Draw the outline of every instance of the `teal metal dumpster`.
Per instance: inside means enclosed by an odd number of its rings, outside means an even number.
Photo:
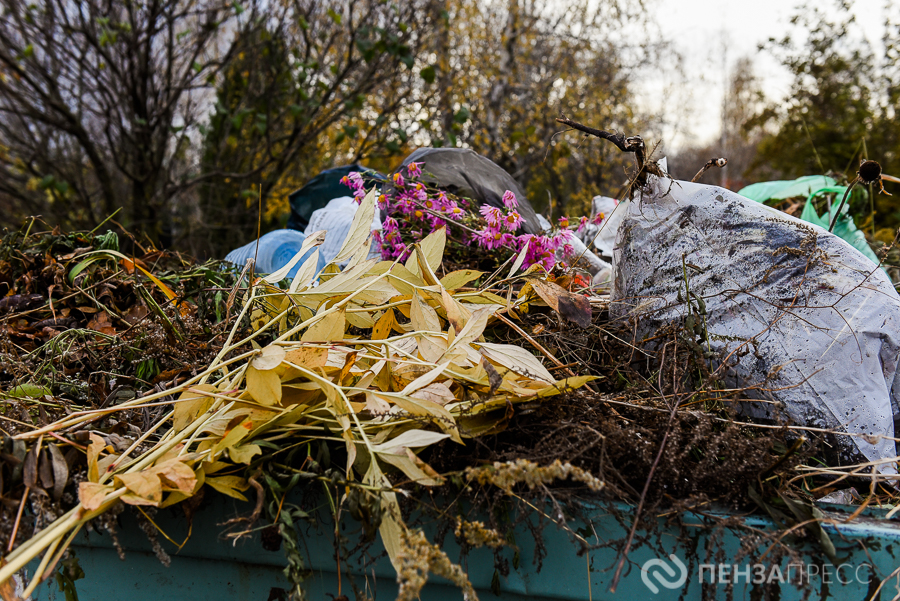
[[[900,591],[900,523],[885,519],[882,510],[867,510],[850,524],[841,524],[855,508],[835,506],[825,513],[835,523],[823,526],[834,542],[838,563],[827,561],[815,543],[791,544],[803,556],[800,562],[786,558],[774,561],[772,552],[759,559],[772,542],[765,534],[775,530],[768,518],[694,513],[658,517],[653,532],[639,532],[615,593],[609,591],[620,547],[615,544],[579,554],[579,536],[593,546],[622,541],[634,510],[624,505],[585,506],[581,518],[569,523],[570,533],[549,522],[542,535],[545,553],[538,571],[533,537],[524,526],[514,530],[518,560],[510,548],[503,551],[510,563],[507,576],[496,570],[493,552],[479,548],[463,558],[452,535],[446,537],[443,549],[453,561],[461,561],[481,599],[551,599],[589,601],[609,599],[725,599],[802,599],[806,593],[813,599],[893,599]],[[191,536],[181,550],[159,537],[172,559],[170,568],[161,564],[130,511],[122,514],[118,538],[127,555],[121,561],[108,535],[82,534],[73,547],[86,576],[75,584],[81,601],[94,599],[224,601],[277,599],[288,584],[282,572],[285,561],[282,553],[263,550],[258,535],[233,545],[220,537],[225,520],[252,512],[251,505],[220,497],[195,516]],[[309,598],[320,601],[339,594],[333,525],[325,514],[316,526],[302,526],[301,546],[311,573],[306,585]],[[349,578],[371,598],[388,600],[397,597],[396,575],[378,542],[364,554],[343,562],[341,592],[353,599]],[[185,540],[189,525],[179,510],[161,510],[154,519],[171,540]],[[420,598],[439,601],[464,598],[460,590],[439,578],[431,577]],[[35,599],[63,598],[52,578],[38,588]],[[341,528],[352,540],[359,525],[349,519]],[[545,519],[534,513],[529,519]]]

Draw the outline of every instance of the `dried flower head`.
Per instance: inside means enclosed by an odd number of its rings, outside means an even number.
[[[858,173],[861,183],[868,184],[874,183],[880,180],[882,172],[882,168],[878,162],[873,160],[866,160],[861,163]]]

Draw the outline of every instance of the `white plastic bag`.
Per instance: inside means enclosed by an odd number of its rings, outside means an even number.
[[[308,225],[305,231],[306,235],[321,230],[326,230],[326,239],[319,249],[323,265],[328,263],[335,258],[340,250],[349,232],[355,214],[359,206],[352,197],[346,196],[330,200],[326,206],[313,212]],[[381,230],[382,226],[379,209],[376,207],[371,227],[372,231]],[[379,245],[373,241],[372,249],[368,258],[380,258]]]
[[[619,230],[613,255],[614,274],[611,313],[620,318],[634,318],[638,340],[651,336],[661,327],[686,316],[685,269],[691,290],[704,300],[709,349],[721,358],[733,351],[737,365],[726,374],[726,381],[738,387],[761,386],[746,396],[765,402],[743,402],[742,410],[764,418],[774,414],[772,401],[779,402],[795,424],[833,429],[863,436],[838,436],[842,461],[887,459],[896,456],[893,440],[893,416],[900,390],[900,297],[883,271],[846,242],[822,229],[722,188],[652,177],[642,194],[629,201]],[[880,466],[881,473],[895,473],[890,463]]]

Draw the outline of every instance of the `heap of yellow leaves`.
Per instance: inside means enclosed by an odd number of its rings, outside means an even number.
[[[103,414],[172,402],[174,410],[120,454],[94,433],[87,448],[88,480],[79,484],[79,505],[11,552],[0,569],[1,584],[43,553],[41,563],[24,597],[49,575],[83,525],[118,503],[167,507],[193,496],[205,485],[241,500],[249,485],[239,468],[263,452],[257,443],[269,439],[300,444],[317,439],[342,440],[347,451],[346,477],[379,495],[385,511],[380,528],[381,538],[396,568],[404,529],[393,486],[385,473],[397,469],[410,480],[424,486],[440,484],[442,477],[416,455],[416,451],[447,438],[462,444],[463,438],[481,435],[501,428],[513,403],[533,402],[585,384],[590,376],[556,380],[533,353],[517,345],[485,343],[481,333],[499,312],[510,312],[513,302],[486,291],[460,291],[483,274],[468,269],[437,277],[445,243],[445,229],[438,230],[417,244],[405,264],[367,259],[376,196],[371,192],[360,205],[345,243],[334,261],[318,274],[316,268],[323,231],[310,237],[287,267],[251,284],[237,323],[249,314],[253,333],[244,340],[234,341],[236,326],[216,359],[200,374],[177,388],[139,398],[108,409],[74,414],[51,425],[19,436],[34,445],[57,444],[55,434]],[[276,286],[300,260],[304,260],[287,291]],[[261,349],[255,340],[267,332],[275,341]],[[229,353],[250,343],[254,350],[227,359]],[[525,254],[524,249],[513,265],[507,280],[519,269]]]

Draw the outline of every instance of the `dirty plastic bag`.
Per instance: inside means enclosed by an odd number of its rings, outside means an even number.
[[[608,287],[612,273],[612,267],[610,263],[601,259],[589,249],[577,234],[569,241],[573,251],[568,257],[562,247],[555,252],[555,260],[567,262],[580,257],[580,261],[586,264],[592,277],[594,287],[604,288]],[[552,224],[541,214],[536,214],[541,231],[545,235],[552,235]]]
[[[719,358],[734,352],[729,363],[737,362],[725,375],[726,384],[738,387],[759,386],[760,390],[748,391],[747,397],[761,400],[741,403],[741,410],[757,417],[775,418],[776,400],[795,424],[827,428],[863,436],[837,436],[841,462],[887,459],[896,456],[893,434],[900,380],[897,376],[900,357],[900,298],[885,273],[849,244],[820,227],[802,221],[718,187],[652,177],[642,193],[627,204],[613,254],[614,276],[611,311],[614,317],[634,319],[638,341],[652,336],[660,328],[685,317],[685,270],[691,290],[705,301],[709,349]],[[896,473],[891,463],[880,466],[881,473]]]

